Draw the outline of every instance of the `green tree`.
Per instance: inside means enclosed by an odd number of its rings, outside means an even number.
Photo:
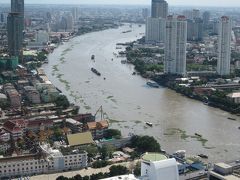
[[[110,170],[109,174],[112,178],[112,176],[124,175],[128,173],[128,169],[124,166],[118,165],[117,166],[113,165],[115,166],[111,166],[109,170]]]
[[[134,136],[133,138],[132,136],[131,143],[134,148],[137,148],[137,150],[143,153],[146,152],[160,152],[161,150],[160,145],[157,141],[157,140],[152,137],[148,136]]]
[[[57,107],[61,107],[65,109],[69,107],[70,105],[70,104],[66,96],[64,95],[60,95],[60,97],[59,95],[55,101],[55,103]]]
[[[117,138],[117,139],[121,138],[121,131],[116,129],[108,129],[106,132],[106,138]]]
[[[94,157],[98,154],[98,148],[94,145],[90,145],[88,146],[83,148],[83,150],[85,150],[88,154],[88,156],[89,158]]]
[[[90,177],[89,176],[85,176],[81,179],[84,180],[90,180]]]
[[[101,158],[104,160],[107,158],[111,157],[113,152],[114,152],[115,148],[111,145],[103,145],[103,146],[100,150]]]
[[[137,177],[141,175],[141,164],[139,161],[134,168],[134,175],[137,176]]]
[[[108,166],[110,164],[106,161],[100,160],[98,161],[96,161],[92,163],[92,167],[95,168],[100,168]]]
[[[82,180],[83,179],[81,175],[77,174],[79,175],[74,176],[74,178],[72,179],[77,180]]]
[[[68,180],[68,178],[63,176],[60,176],[55,179],[57,180]]]

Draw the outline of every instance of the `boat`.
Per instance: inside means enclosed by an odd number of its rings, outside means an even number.
[[[237,119],[228,117],[229,120],[231,120],[235,121]]]
[[[151,127],[153,126],[153,124],[149,122],[146,122],[146,126],[147,125]]]
[[[203,136],[197,133],[195,133],[195,136],[201,137]]]
[[[132,75],[136,75],[136,72],[133,72]]]
[[[95,68],[91,68],[91,71],[96,74],[96,75],[101,76],[101,73],[96,70]]]
[[[106,80],[105,76],[104,79],[105,80]]]
[[[208,156],[204,154],[199,154],[198,156],[204,159],[208,159]]]
[[[128,33],[133,31],[131,30],[127,30],[129,31],[124,31],[121,33]]]
[[[240,130],[240,127],[237,128]]]
[[[94,60],[95,59],[95,55],[92,55],[91,58],[91,60]]]
[[[155,88],[159,88],[160,86],[155,82],[148,81],[146,84],[151,87]]]

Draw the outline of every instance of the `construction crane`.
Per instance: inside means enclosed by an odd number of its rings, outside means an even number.
[[[102,121],[104,117],[103,108],[101,105],[100,107],[96,112],[94,116],[95,120],[97,115],[100,111],[101,115],[101,119]]]

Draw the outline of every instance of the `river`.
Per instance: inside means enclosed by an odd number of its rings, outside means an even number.
[[[128,25],[116,29],[112,29],[86,34],[72,39],[68,42],[58,47],[53,53],[49,55],[49,64],[43,66],[47,75],[52,83],[60,89],[67,95],[71,102],[80,105],[82,113],[88,112],[95,113],[101,105],[109,118],[111,123],[112,128],[120,129],[124,135],[131,133],[154,136],[160,143],[162,148],[170,153],[180,149],[186,150],[188,155],[196,155],[201,153],[209,155],[209,162],[228,161],[240,159],[240,131],[238,128],[240,125],[240,117],[235,116],[219,109],[209,107],[200,102],[187,98],[168,89],[163,87],[159,89],[150,88],[146,86],[146,79],[139,76],[133,76],[134,66],[120,63],[123,58],[116,58],[112,53],[120,50],[116,48],[116,43],[133,41],[141,37],[145,30],[144,26],[140,27],[134,24],[131,29]],[[100,78],[91,72],[92,67],[96,68],[102,75]],[[154,124],[152,128],[145,125],[146,120]],[[93,53],[96,57],[95,62],[90,59]],[[128,33],[121,33],[130,29],[133,31]],[[236,118],[236,121],[229,120],[228,117]],[[197,137],[195,133],[201,134],[203,137]]]

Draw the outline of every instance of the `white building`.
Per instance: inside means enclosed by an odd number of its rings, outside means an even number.
[[[87,153],[81,153],[77,151],[67,152],[67,154],[62,153],[58,150],[50,148],[48,145],[42,145],[44,146],[40,146],[43,153],[20,156],[6,157],[0,157],[0,179],[5,177],[6,178],[20,176],[27,176],[36,174],[40,174],[58,172],[65,171],[63,170],[81,169],[87,166],[87,160],[88,158]]]
[[[2,153],[6,153],[11,147],[10,143],[2,142],[0,140],[0,152]]]
[[[0,142],[3,141],[1,142],[6,142],[10,141],[11,137],[9,132],[5,131],[5,130],[0,128]]]
[[[125,175],[112,177],[103,179],[101,180],[140,180],[138,179],[133,175],[131,174],[129,175]]]
[[[186,75],[186,54],[187,34],[187,24],[185,16],[180,16],[176,17],[172,16],[168,16],[166,22],[166,29],[165,50],[165,60],[164,67],[165,73],[172,74]]]
[[[166,19],[162,18],[154,18],[148,17],[146,23],[146,42],[164,42],[165,38],[166,26]]]
[[[142,156],[141,171],[141,179],[144,180],[179,180],[179,176],[177,163],[175,159],[168,159],[165,155],[153,153],[147,153]]]
[[[220,75],[228,75],[230,74],[230,70],[231,52],[231,46],[230,48],[231,42],[232,23],[232,22],[230,18],[226,16],[222,16],[219,23],[218,43],[218,56],[217,69],[217,73]]]

